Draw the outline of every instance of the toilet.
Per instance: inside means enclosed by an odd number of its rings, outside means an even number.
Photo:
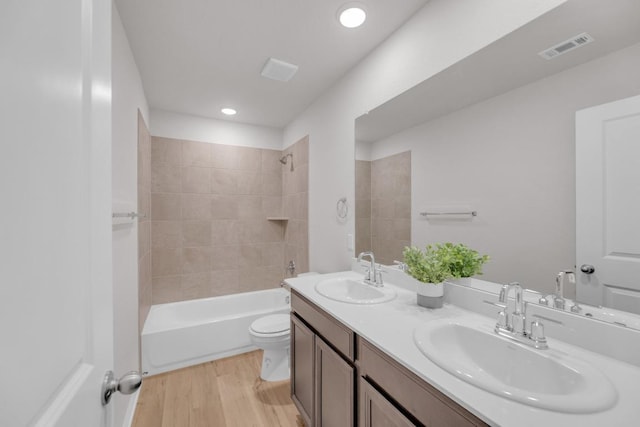
[[[262,362],[261,374],[261,378],[266,381],[280,381],[289,379],[290,375],[289,356],[290,342],[290,318],[288,314],[272,314],[256,319],[250,326],[249,331],[253,344],[264,351]]]

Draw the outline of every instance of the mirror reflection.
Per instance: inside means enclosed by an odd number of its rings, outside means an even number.
[[[373,194],[382,185],[388,193],[395,177],[381,165],[379,178],[374,178],[374,164],[387,165],[398,156],[407,156],[410,167],[408,225],[401,230],[410,234],[410,243],[419,247],[438,242],[461,242],[491,257],[480,278],[499,283],[518,281],[527,288],[546,294],[554,294],[558,272],[576,271],[576,284],[565,283],[563,297],[640,314],[640,237],[635,219],[640,217],[640,174],[636,172],[640,149],[640,101],[619,101],[640,94],[640,33],[625,22],[613,29],[594,18],[595,11],[576,11],[575,22],[568,23],[560,11],[546,15],[364,115],[356,119],[356,251],[368,247],[388,265],[401,257],[401,238],[391,243],[391,201]],[[566,39],[575,27],[576,35],[592,28],[595,41],[548,61],[537,53]],[[420,211],[446,212],[476,210],[477,216],[454,215],[420,216]],[[587,249],[592,242],[606,243],[595,250]],[[594,266],[596,272],[586,273],[582,266]],[[367,209],[367,196],[371,196],[370,213]],[[579,226],[584,223],[591,224],[586,231]]]

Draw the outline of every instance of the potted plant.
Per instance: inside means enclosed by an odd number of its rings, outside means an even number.
[[[490,260],[489,255],[480,255],[477,251],[472,249],[461,243],[456,244],[451,243],[436,244],[435,252],[437,257],[440,261],[448,266],[451,273],[451,278],[458,279],[457,282],[464,283],[463,279],[482,274],[482,266]]]
[[[444,296],[444,291],[443,282],[449,278],[453,277],[448,264],[442,261],[434,247],[430,245],[423,251],[416,247],[406,247],[403,252],[404,262],[407,266],[406,272],[417,281],[417,301],[419,305],[429,308],[438,308],[442,307]]]

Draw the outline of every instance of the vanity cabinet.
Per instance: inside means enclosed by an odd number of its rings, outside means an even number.
[[[355,373],[354,360],[355,338],[353,332],[304,298],[293,291],[291,301],[291,393],[292,399],[307,427],[350,427],[355,425]]]
[[[381,350],[361,337],[300,294],[292,289],[291,308],[291,392],[293,400],[308,427],[347,427],[357,425],[361,427],[404,427],[425,425],[431,427],[480,427],[486,424],[393,359]]]

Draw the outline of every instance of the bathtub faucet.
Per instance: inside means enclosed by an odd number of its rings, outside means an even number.
[[[373,286],[378,287],[384,286],[383,285],[381,270],[377,266],[375,262],[375,258],[373,252],[369,251],[365,252],[361,252],[358,256],[357,260],[358,264],[362,261],[362,258],[366,256],[370,258],[370,267],[366,270],[365,275],[364,282]]]

